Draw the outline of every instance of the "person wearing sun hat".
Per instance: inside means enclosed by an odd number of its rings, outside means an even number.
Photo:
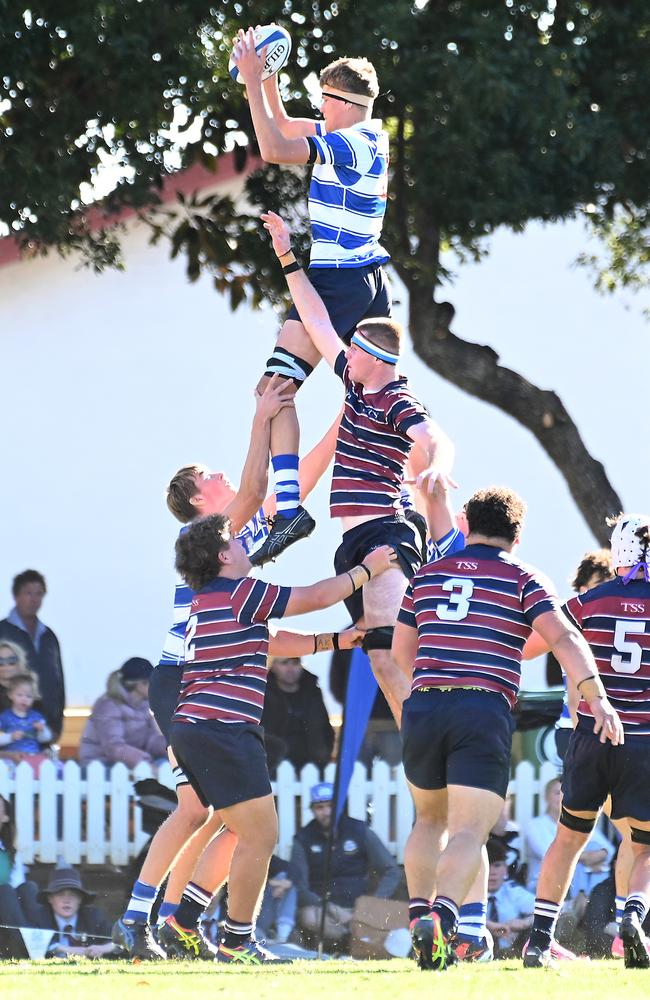
[[[91,904],[97,894],[84,886],[80,873],[72,867],[56,868],[51,874],[46,886],[37,893],[35,903],[27,908],[28,921],[33,927],[51,930],[55,932],[48,948],[47,957],[67,957],[73,955],[95,958],[104,957],[116,950],[110,939],[111,926],[107,916],[100,908]]]

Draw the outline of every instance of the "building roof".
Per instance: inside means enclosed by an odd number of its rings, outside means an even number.
[[[243,171],[236,168],[234,154],[228,153],[220,156],[215,162],[215,170],[211,170],[198,163],[187,169],[169,175],[164,179],[160,195],[161,204],[165,205],[176,201],[177,194],[190,195],[229,182],[238,176],[243,178],[263,162],[257,157],[248,157]],[[118,212],[110,213],[104,212],[98,204],[87,211],[87,218],[92,229],[97,229],[128,220],[136,216],[138,209],[127,205]],[[0,267],[19,261],[23,255],[19,239],[11,235],[0,240]]]

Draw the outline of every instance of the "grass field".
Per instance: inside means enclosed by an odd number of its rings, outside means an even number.
[[[423,993],[441,1000],[593,1000],[598,996],[614,1000],[650,1000],[650,971],[625,970],[621,961],[563,963],[558,970],[523,970],[519,962],[503,962],[487,965],[462,965],[443,973],[422,973],[409,961],[371,962],[300,962],[290,966],[252,970],[216,968],[202,963],[169,963],[165,964],[52,960],[39,962],[0,962],[0,997],[4,1000],[120,1000],[133,997],[179,998],[228,994],[239,1000],[286,1000],[290,997],[311,1000],[332,1000],[339,995],[354,995],[355,1000],[400,1000]]]

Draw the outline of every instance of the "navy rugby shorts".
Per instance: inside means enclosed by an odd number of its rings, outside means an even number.
[[[385,517],[373,518],[344,533],[341,544],[334,555],[334,568],[337,575],[347,572],[354,566],[359,564],[373,549],[383,545],[390,545],[396,551],[400,567],[409,581],[423,564],[422,538],[417,524],[402,515],[391,515]],[[363,603],[362,588],[343,600],[353,622],[357,622],[363,614]]]
[[[226,723],[210,720],[193,723],[173,721],[170,732],[173,752],[201,802],[218,810],[270,794],[271,786],[267,765],[263,730],[261,726],[247,723]]]
[[[340,338],[349,343],[357,325],[362,319],[375,317],[382,318],[391,316],[391,291],[389,279],[380,265],[373,264],[359,267],[321,267],[309,268],[307,272],[310,281],[323,300],[328,312],[330,320]],[[300,320],[296,307],[292,306],[285,319]]]
[[[464,688],[450,689],[431,688],[414,691],[403,705],[401,732],[403,743],[403,760],[406,777],[415,787],[426,790],[440,790],[451,784],[488,790],[505,798],[510,775],[511,746],[514,720],[504,697],[497,693]]]
[[[645,822],[650,821],[650,737],[625,735],[625,743],[621,746],[613,746],[610,742],[600,743],[599,737],[592,732],[590,724],[579,722],[578,727],[573,731],[565,758],[562,783],[563,793],[563,805],[570,811],[581,812],[598,811],[609,794],[612,799],[611,819],[630,818]]]
[[[171,722],[178,703],[182,677],[182,665],[162,664],[154,668],[150,678],[148,699],[150,708],[157,724],[169,745],[171,741],[169,733]]]

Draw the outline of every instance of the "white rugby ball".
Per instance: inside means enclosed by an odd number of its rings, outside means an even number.
[[[276,24],[270,24],[255,28],[255,48],[257,52],[266,47],[266,52],[262,78],[264,80],[268,79],[284,67],[288,59],[291,49],[291,37],[286,29]],[[229,71],[233,80],[239,83],[244,83],[235,64],[233,54],[231,54],[229,62]]]

